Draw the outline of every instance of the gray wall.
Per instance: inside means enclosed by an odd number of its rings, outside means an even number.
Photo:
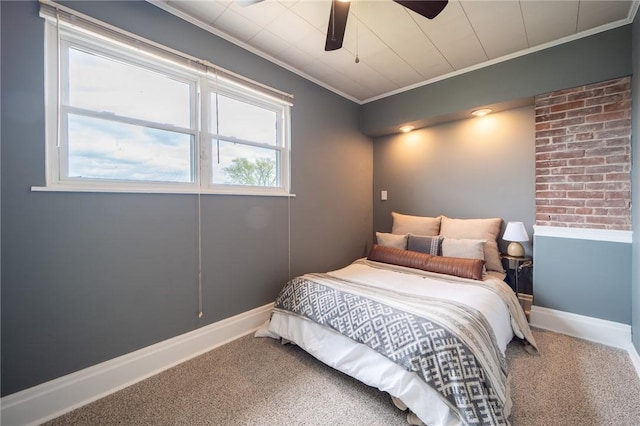
[[[419,126],[421,122],[430,123],[434,118],[485,105],[516,100],[551,91],[624,76],[631,75],[631,25],[619,28],[503,62],[369,103],[362,107],[363,133],[375,136],[396,132],[400,125],[410,122]]]
[[[637,134],[640,130],[640,89],[640,19],[636,18],[633,23],[632,42],[632,62],[633,66],[632,89],[632,104],[634,107],[632,111],[632,202],[634,206],[640,206],[640,170],[638,170],[640,163],[640,148]],[[636,349],[640,354],[640,232],[638,231],[640,227],[640,208],[636,207],[632,212],[633,245],[632,250],[632,282],[631,286],[632,312],[632,338]]]
[[[430,215],[445,214],[454,218],[500,216],[505,220],[523,220],[531,228],[535,215],[535,147],[533,111],[529,108],[521,108],[488,115],[503,118],[505,123],[513,120],[512,136],[504,135],[503,143],[493,142],[490,134],[471,129],[472,119],[435,126],[405,135],[374,137],[374,229],[387,232],[391,227],[390,210],[396,210],[404,213]],[[553,90],[573,87],[632,74],[631,61],[631,25],[620,28],[514,59],[364,105],[362,118],[364,132],[373,136],[388,133],[403,123],[435,122],[454,113],[493,103],[520,103],[523,99]],[[556,238],[535,238],[534,245],[533,292],[535,305],[623,323],[631,324],[631,245]],[[389,190],[389,201],[379,201],[381,188]],[[475,137],[485,144],[472,145]],[[408,143],[415,133],[416,145]],[[513,144],[505,143],[511,137]]]
[[[190,195],[103,194],[31,192],[29,187],[45,185],[45,163],[43,64],[43,20],[38,17],[38,2],[1,2],[1,76],[2,102],[1,133],[2,271],[1,293],[2,395],[7,395],[271,302],[288,277],[288,209],[291,213],[291,274],[340,268],[363,254],[365,245],[370,244],[372,224],[372,145],[358,130],[359,106],[144,2],[69,2],[69,6],[125,29],[190,54],[204,58],[240,74],[296,95],[292,114],[292,189],[296,198],[203,195],[203,275],[204,319],[197,320],[197,198]]]
[[[535,159],[534,110],[533,105],[489,115],[485,117],[468,119],[417,130],[410,133],[377,138],[374,147],[374,227],[376,231],[391,232],[391,211],[407,214],[433,216],[444,215],[457,218],[501,217],[505,221],[524,221],[531,236],[535,217]],[[388,201],[380,201],[380,190],[388,190]],[[526,249],[530,254],[531,246],[527,245]]]
[[[534,243],[534,304],[543,307],[631,325],[631,244],[625,243],[564,238],[536,236]]]

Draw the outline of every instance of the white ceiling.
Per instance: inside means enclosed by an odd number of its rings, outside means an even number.
[[[440,15],[431,21],[390,0],[352,0],[342,50],[324,52],[325,39],[332,0],[266,0],[244,7],[241,0],[148,0],[152,3],[299,74],[353,101],[364,103],[464,72],[557,44],[569,41],[633,22],[639,0],[505,0],[499,1],[477,0],[451,0]],[[361,61],[355,63],[356,53]]]

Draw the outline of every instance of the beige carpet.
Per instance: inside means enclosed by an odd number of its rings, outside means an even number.
[[[405,416],[392,405],[388,396],[327,367],[293,345],[284,346],[271,339],[247,336],[51,421],[46,425],[406,425]],[[621,425],[640,425],[640,381],[626,352],[541,330],[533,330],[542,353],[532,356],[525,352],[519,342],[512,342],[506,353],[512,375],[513,411],[510,420],[513,425]]]

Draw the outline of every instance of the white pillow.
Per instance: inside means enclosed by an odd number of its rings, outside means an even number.
[[[444,238],[442,244],[442,250],[443,256],[474,259],[480,259],[485,260],[484,253],[484,246],[485,240],[465,239]]]
[[[401,249],[406,250],[407,246],[407,239],[408,235],[399,235],[395,234],[387,233],[376,232],[377,244],[383,246],[397,248]]]

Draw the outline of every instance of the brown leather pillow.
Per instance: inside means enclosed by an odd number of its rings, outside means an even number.
[[[389,247],[374,245],[371,249],[367,259],[369,260],[433,272],[478,280],[482,280],[482,274],[485,260],[438,256],[433,256],[428,254]]]

